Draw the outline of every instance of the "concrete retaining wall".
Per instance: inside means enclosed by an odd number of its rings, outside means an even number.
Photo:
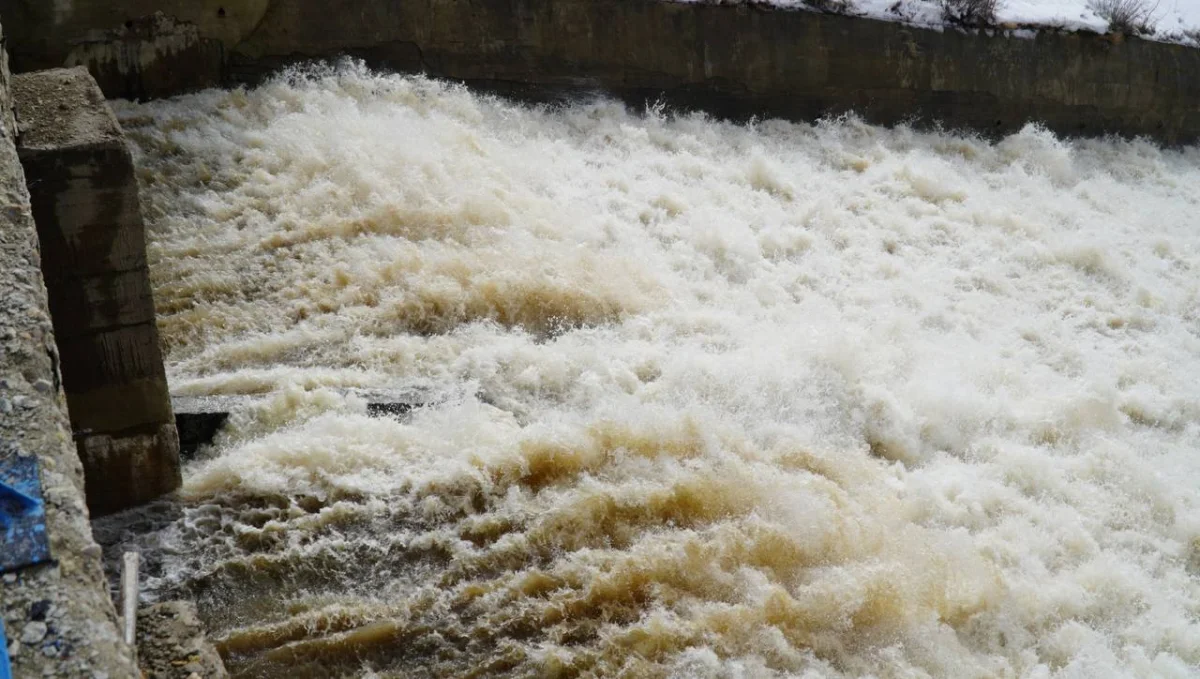
[[[10,456],[35,455],[39,461],[52,555],[58,562],[32,567],[0,577],[0,613],[3,617],[15,677],[108,677],[112,679],[139,677],[129,648],[119,639],[114,608],[109,598],[101,567],[101,550],[93,540],[83,499],[83,471],[72,440],[58,366],[59,360],[39,264],[39,249],[24,177],[13,142],[14,129],[7,63],[0,49],[0,291],[0,443],[0,463]]]
[[[732,116],[761,115],[803,119],[854,109],[870,121],[887,124],[907,120],[937,121],[992,132],[1012,132],[1033,119],[1060,133],[1147,135],[1171,143],[1194,141],[1200,134],[1200,50],[1115,36],[1043,32],[1034,39],[920,29],[887,22],[739,4],[674,3],[652,0],[171,0],[0,0],[0,13],[19,31],[9,44],[19,69],[80,63],[89,66],[109,96],[156,96],[214,84],[253,81],[285,63],[350,53],[378,66],[464,80],[497,89],[537,95],[569,89],[597,89],[638,102],[651,97]]]

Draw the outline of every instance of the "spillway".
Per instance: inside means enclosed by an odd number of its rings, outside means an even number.
[[[214,445],[188,467],[175,518],[128,540],[156,554],[149,596],[194,598],[231,671],[239,677],[627,676],[632,677],[1193,677],[1200,661],[1200,148],[1166,150],[1145,141],[1062,140],[1034,126],[997,141],[957,133],[869,126],[851,117],[806,124],[764,120],[738,124],[656,107],[634,111],[599,95],[544,107],[512,103],[437,80],[377,73],[351,63],[289,71],[258,87],[116,106],[138,164],[159,322],[172,390],[185,395],[263,394],[263,401],[234,414]],[[372,417],[346,388],[422,390],[432,401],[403,419]]]

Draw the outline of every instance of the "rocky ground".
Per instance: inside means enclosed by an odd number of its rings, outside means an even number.
[[[143,608],[139,612],[138,636],[137,640],[139,664],[147,679],[222,679],[228,676],[222,661],[215,649],[207,640],[193,604],[183,601],[170,601]]]
[[[83,497],[83,474],[70,430],[58,369],[58,356],[39,267],[38,245],[21,167],[14,147],[7,61],[0,50],[0,291],[0,433],[0,463],[19,457],[38,457],[51,554],[56,561],[4,575],[0,582],[0,613],[3,617],[14,677],[82,677],[112,679],[137,676],[130,649],[118,638],[115,610],[108,596],[101,567],[101,548],[93,541]]]

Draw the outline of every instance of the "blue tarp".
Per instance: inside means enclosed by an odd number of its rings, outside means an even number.
[[[12,672],[7,648],[8,644],[2,615],[0,618],[0,679],[12,679]]]
[[[37,461],[36,457],[7,451],[0,454],[0,533],[4,536],[3,548],[0,552],[0,573],[5,573],[51,560],[48,538],[46,533],[45,514]]]

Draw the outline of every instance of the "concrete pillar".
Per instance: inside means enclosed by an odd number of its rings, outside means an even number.
[[[61,360],[61,368],[71,424],[85,472],[87,503],[94,516],[135,506],[178,488],[181,482],[178,442],[161,354],[146,263],[144,230],[133,163],[121,130],[94,80],[84,68],[50,70],[14,76],[12,88],[18,127],[17,150],[25,172],[40,244],[41,264]]]

